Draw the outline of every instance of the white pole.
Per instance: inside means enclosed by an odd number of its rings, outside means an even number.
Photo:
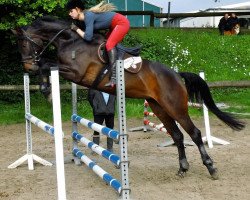
[[[61,109],[60,98],[59,77],[58,68],[51,68],[51,69],[52,92],[53,112],[54,128],[55,145],[56,159],[57,181],[58,191],[58,200],[66,200],[65,180],[64,163],[63,142],[62,124],[61,121]]]
[[[26,133],[27,149],[28,167],[29,170],[34,170],[32,151],[32,138],[31,127],[31,123],[30,121],[26,119]],[[29,85],[30,81],[29,80],[29,76],[28,74],[24,74],[24,84],[25,90],[24,88],[25,106],[25,114],[30,113],[30,92]]]
[[[128,5],[127,7],[128,3],[127,5],[127,0],[125,0],[125,11],[129,10],[128,9]]]
[[[207,136],[202,138],[203,141],[208,143],[208,147],[211,148],[213,148],[213,142],[217,143],[218,144],[225,145],[230,144],[230,143],[224,140],[217,138],[213,136],[211,136],[210,127],[209,119],[208,110],[204,103],[203,104],[203,109],[205,125],[206,135]],[[200,77],[204,80],[205,80],[205,76],[204,72],[200,72]]]
[[[145,25],[145,15],[143,15],[143,28]],[[143,0],[143,11],[145,11],[145,5]]]
[[[210,127],[209,119],[208,110],[204,103],[203,104],[203,110],[204,118],[205,126],[206,134],[206,138],[208,145],[209,148],[213,148],[213,144],[211,136]],[[204,72],[200,72],[199,74],[202,79],[205,80],[205,76]]]

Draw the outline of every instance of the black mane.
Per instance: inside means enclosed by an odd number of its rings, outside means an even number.
[[[65,38],[69,39],[69,38],[74,41],[81,40],[87,43],[89,42],[83,40],[79,35],[70,29],[70,24],[71,26],[72,21],[61,19],[58,18],[54,16],[42,16],[44,17],[37,18],[31,25],[26,27],[31,27],[33,33],[36,32],[36,34],[42,35],[44,34],[53,36],[59,32],[60,30],[64,29],[66,30],[59,35],[66,37]],[[94,37],[92,41],[89,43],[95,44],[99,44],[103,42],[104,40],[104,35],[99,33],[94,33]]]

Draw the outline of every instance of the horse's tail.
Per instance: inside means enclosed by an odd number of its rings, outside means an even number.
[[[206,82],[198,75],[193,73],[185,72],[180,72],[179,75],[184,79],[190,100],[196,100],[199,102],[203,101],[207,108],[212,112],[221,120],[233,129],[238,131],[242,130],[245,126],[246,125],[242,122],[238,120],[231,114],[221,111],[216,105],[213,99],[208,86]]]

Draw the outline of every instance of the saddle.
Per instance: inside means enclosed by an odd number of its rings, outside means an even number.
[[[124,60],[124,68],[127,72],[135,74],[139,72],[142,66],[142,60],[140,56],[139,56],[141,49],[141,47],[132,47],[128,48],[121,45],[122,44],[117,44],[117,47],[116,45],[118,55],[117,58],[119,60]],[[94,81],[91,86],[91,88],[95,89],[101,81],[110,70],[110,66],[106,63],[108,63],[108,57],[105,45],[107,43],[103,42],[98,48],[98,52],[97,53],[100,60],[105,64],[106,64],[101,70]]]
[[[125,47],[119,43],[116,47],[117,48],[118,56],[117,60],[124,60],[124,69],[128,72],[133,73],[137,73],[140,71],[142,64],[142,60],[140,56],[139,55],[141,50],[141,46],[131,47]],[[106,43],[104,42],[99,46],[98,51],[98,56],[101,61],[106,64],[107,62],[108,64],[108,58],[105,46]]]

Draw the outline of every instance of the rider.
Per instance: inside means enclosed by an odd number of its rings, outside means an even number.
[[[87,10],[85,9],[85,5],[83,1],[79,0],[70,0],[67,5],[69,12],[70,18],[85,22],[86,29],[84,31],[77,27],[76,25],[72,24],[71,29],[77,32],[84,40],[89,41],[93,40],[93,34],[94,30],[100,30],[109,29],[107,36],[106,49],[108,54],[109,60],[109,64],[111,67],[111,77],[109,83],[105,84],[105,86],[110,87],[114,87],[116,78],[116,71],[115,62],[117,58],[117,54],[116,45],[121,41],[122,41],[125,36],[128,32],[130,27],[130,23],[126,17],[118,13],[112,12],[115,8],[113,4],[102,2],[95,6]]]

